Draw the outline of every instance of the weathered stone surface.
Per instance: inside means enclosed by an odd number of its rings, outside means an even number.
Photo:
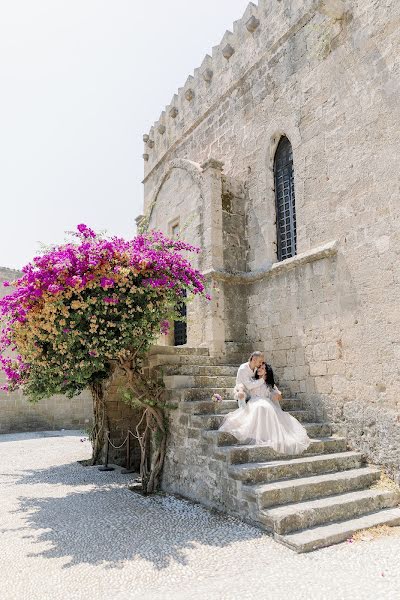
[[[262,513],[263,522],[278,534],[284,534],[303,529],[312,528],[328,521],[341,521],[357,517],[361,512],[370,513],[385,508],[395,507],[399,501],[399,496],[388,490],[384,491],[376,489],[355,491],[324,498],[320,498],[290,505],[282,506],[265,510]]]
[[[251,486],[242,486],[242,490],[243,494],[256,499],[258,506],[262,508],[278,505],[282,505],[294,502],[300,502],[311,498],[328,496],[367,487],[372,484],[380,478],[380,473],[379,469],[372,467],[364,467],[359,469],[355,469],[301,478],[295,480],[281,481],[270,483]]]
[[[232,515],[236,515],[272,533],[275,539],[300,552],[312,549],[312,543],[318,547],[339,541],[347,527],[354,527],[353,520],[372,512],[382,514],[379,523],[396,524],[397,510],[386,514],[387,507],[397,507],[400,500],[400,490],[393,484],[380,479],[381,473],[378,468],[364,465],[364,458],[360,452],[348,450],[346,437],[331,436],[333,427],[327,422],[311,422],[314,410],[304,410],[295,397],[282,401],[283,408],[300,417],[312,439],[310,446],[299,456],[279,454],[267,446],[239,444],[234,435],[218,430],[227,411],[236,409],[237,403],[229,400],[218,402],[183,397],[176,401],[177,410],[171,411],[169,438],[162,484],[164,490],[182,495]],[[186,378],[199,387],[182,389],[196,395],[202,388],[208,395],[213,391],[207,388],[209,378],[196,375],[203,369],[199,364],[190,366],[191,354],[187,354],[187,364],[173,363],[172,371],[164,364],[165,371],[174,375],[164,375],[170,386],[182,384],[181,378]],[[286,537],[304,528],[312,532],[321,525],[327,528],[325,539],[322,533],[311,543],[287,541]],[[329,528],[331,523],[338,520],[344,521],[339,531],[333,536]],[[183,391],[170,389],[171,397]],[[358,530],[369,520],[359,522]],[[193,375],[181,375],[189,372]]]
[[[379,526],[395,526],[400,524],[400,508],[389,509],[391,508],[360,516],[337,523],[333,522],[325,525],[286,535],[274,535],[275,539],[281,543],[298,552],[307,552],[344,541],[351,538],[354,533],[361,530]]]
[[[222,355],[244,360],[248,349],[262,348],[275,368],[278,378],[315,413],[315,419],[331,422],[335,432],[347,434],[352,446],[400,480],[400,440],[399,397],[400,319],[398,305],[400,278],[400,243],[398,210],[400,122],[398,76],[400,45],[396,24],[400,17],[400,4],[392,0],[382,3],[366,0],[349,3],[282,0],[274,3],[260,2],[259,7],[252,5],[208,57],[189,84],[196,94],[191,104],[184,101],[183,88],[171,103],[180,107],[179,119],[172,123],[171,136],[145,166],[145,212],[154,204],[151,226],[167,229],[168,219],[187,214],[186,201],[199,220],[191,238],[204,248],[204,264],[220,264],[207,270],[211,288],[217,290],[212,315],[194,305],[188,332],[196,344],[211,345],[215,333]],[[297,256],[277,263],[276,213],[274,163],[276,148],[283,134],[292,144],[297,232]],[[203,173],[189,186],[170,185],[171,163],[184,160],[200,165],[211,157],[225,163],[219,181],[215,173],[212,186],[204,186]],[[229,44],[236,53],[226,61],[221,52]],[[204,81],[204,69],[213,71],[212,81]],[[254,32],[249,32],[247,23],[261,22]],[[215,217],[218,228],[204,227]],[[219,185],[221,190],[218,204],[214,196]]]

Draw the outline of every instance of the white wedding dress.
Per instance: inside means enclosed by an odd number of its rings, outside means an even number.
[[[245,405],[226,415],[219,430],[234,435],[241,443],[271,446],[278,453],[293,455],[302,453],[311,443],[306,431],[299,421],[287,412],[283,411],[278,401],[272,400],[273,389],[260,379],[260,385],[250,390],[250,398]]]

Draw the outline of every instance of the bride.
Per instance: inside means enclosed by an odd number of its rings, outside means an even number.
[[[226,416],[218,431],[232,433],[241,443],[271,446],[278,453],[293,455],[301,453],[310,445],[311,441],[307,434],[306,430],[297,419],[282,409],[277,398],[281,398],[281,394],[271,378],[271,371],[267,371],[267,364],[263,362],[254,375],[254,385],[250,391],[250,397],[248,402]],[[256,387],[256,380],[260,382]]]

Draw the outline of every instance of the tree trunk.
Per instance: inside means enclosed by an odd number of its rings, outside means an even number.
[[[104,387],[102,383],[97,382],[90,385],[90,389],[92,396],[93,402],[94,422],[91,436],[92,448],[92,455],[91,464],[93,465],[101,463],[101,455],[104,447],[105,439],[105,433],[108,427],[108,421],[104,391]]]

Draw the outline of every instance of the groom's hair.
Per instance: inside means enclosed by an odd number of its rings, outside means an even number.
[[[252,352],[249,358],[249,361],[250,363],[253,358],[261,358],[264,354],[263,352],[259,351],[255,351],[253,352]]]

